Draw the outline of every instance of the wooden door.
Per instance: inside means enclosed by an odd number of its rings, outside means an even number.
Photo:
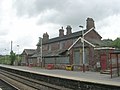
[[[101,68],[103,71],[106,70],[107,66],[107,55],[106,54],[102,54],[101,57],[100,61],[101,67]]]

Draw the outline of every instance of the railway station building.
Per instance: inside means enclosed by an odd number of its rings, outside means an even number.
[[[39,40],[37,44],[37,48],[28,61],[28,62],[24,62],[26,63],[30,62],[34,66],[41,66],[46,68],[49,64],[55,65],[54,66],[54,68],[60,69],[64,69],[66,65],[74,65],[74,69],[80,69],[83,64],[83,39],[84,39],[84,63],[87,70],[87,67],[92,70],[92,69],[96,68],[97,64],[103,65],[102,68],[107,69],[109,61],[109,60],[108,56],[107,56],[109,52],[112,52],[113,48],[107,46],[103,43],[102,38],[95,29],[95,23],[93,19],[91,18],[87,18],[86,23],[86,29],[80,31],[74,32],[72,31],[72,27],[69,25],[67,26],[65,30],[64,30],[63,26],[60,30],[59,28],[59,36],[51,39],[50,40],[49,35],[47,32],[43,34],[43,37],[41,38],[39,38]],[[104,63],[106,64],[101,64],[101,62],[103,60],[103,61],[102,63],[106,62]],[[83,34],[85,34],[84,37],[84,38],[83,38]],[[106,57],[102,57],[102,55],[104,56]]]

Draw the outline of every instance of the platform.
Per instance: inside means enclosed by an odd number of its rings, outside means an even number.
[[[53,70],[42,69],[38,67],[32,67],[18,66],[12,66],[0,65],[0,66],[7,67],[20,70],[24,71],[31,72],[39,74],[47,75],[57,77],[69,79],[73,80],[82,81],[94,83],[99,84],[103,84],[107,85],[118,86],[120,87],[120,77],[116,77],[111,79],[110,75],[102,74],[101,74],[98,72],[92,72],[86,71],[85,73],[80,71],[68,71],[64,70],[52,69]]]

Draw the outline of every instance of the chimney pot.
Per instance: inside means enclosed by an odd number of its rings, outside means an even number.
[[[64,31],[63,26],[60,30],[59,28],[59,37],[65,36],[64,35]]]
[[[67,30],[66,35],[68,35],[72,33],[71,29],[72,31],[72,29],[70,25],[67,25],[66,30]]]
[[[47,32],[43,34],[43,42],[47,42],[49,40],[49,36]]]

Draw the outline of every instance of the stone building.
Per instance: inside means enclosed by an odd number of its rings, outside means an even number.
[[[33,64],[37,66],[47,67],[50,64],[54,65],[54,68],[59,68],[64,69],[66,65],[73,65],[75,66],[74,69],[79,68],[83,65],[83,43],[81,39],[82,39],[83,34],[85,34],[84,37],[84,57],[85,57],[84,61],[85,65],[89,67],[89,69],[95,68],[98,62],[100,62],[100,60],[102,60],[100,55],[106,50],[102,49],[99,49],[104,46],[101,39],[103,38],[97,33],[95,29],[90,30],[91,28],[95,28],[95,24],[93,19],[91,18],[87,18],[86,23],[86,29],[77,32],[73,32],[72,29],[72,28],[69,24],[66,28],[66,30],[62,27],[63,28],[59,29],[59,36],[51,39],[49,38],[49,34],[47,32],[43,34],[43,37],[41,38],[39,38],[39,42],[37,44],[37,48],[35,52],[31,57],[31,62],[35,62]],[[108,51],[112,49],[107,48]],[[66,32],[66,34],[65,35],[65,30]],[[105,59],[107,60],[109,59]],[[107,62],[109,61],[105,61]],[[36,61],[36,65],[35,63]]]
[[[79,41],[75,43],[75,45],[72,44],[80,37],[82,37],[82,31],[75,32],[72,32],[72,28],[69,24],[66,28],[66,34],[64,33],[65,29],[64,31],[63,26],[60,30],[59,28],[59,37],[54,38],[50,39],[49,40],[49,36],[48,33],[44,33],[43,35],[42,44],[42,63],[43,67],[45,67],[49,64],[54,64],[55,66],[55,68],[64,68],[64,66],[68,64],[73,65],[77,65],[75,66],[79,65],[78,66],[83,64],[83,56],[82,56],[83,54],[82,49],[83,49],[81,40],[77,40]],[[86,65],[93,66],[95,63],[96,65],[94,58],[94,47],[87,43],[86,42],[84,47],[85,51],[85,63]],[[101,44],[101,39],[102,37],[94,30],[92,30],[84,36],[85,40],[86,40],[92,44],[96,46],[99,46],[100,42]],[[87,26],[86,24],[86,29],[84,30],[83,31],[85,33],[90,29],[93,27],[95,28],[94,20],[91,18],[87,18],[86,22]],[[38,52],[40,48],[41,47],[40,42],[38,42],[37,46]],[[39,57],[41,57],[40,54]]]
[[[36,50],[34,49],[24,49],[21,55],[22,57],[21,65],[29,66],[32,62],[33,65],[33,63],[37,63],[32,61],[34,61],[32,57],[32,54],[33,56]]]

